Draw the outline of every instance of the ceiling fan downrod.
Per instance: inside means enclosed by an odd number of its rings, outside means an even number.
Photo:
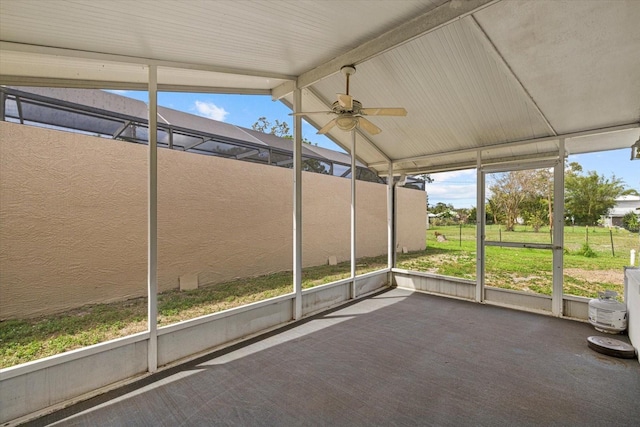
[[[353,65],[347,65],[342,67],[341,66],[341,71],[346,77],[346,95],[349,95],[350,75],[355,74],[356,70],[355,66]]]

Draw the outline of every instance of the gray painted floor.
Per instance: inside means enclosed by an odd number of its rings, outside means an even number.
[[[618,359],[596,353],[587,347],[586,337],[599,334],[589,324],[394,289],[225,350],[159,374],[121,389],[36,420],[32,425],[91,426],[395,426],[435,425],[440,426],[640,426],[640,365],[637,360]]]

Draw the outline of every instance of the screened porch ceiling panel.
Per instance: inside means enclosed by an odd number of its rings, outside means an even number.
[[[296,76],[315,66],[319,65],[404,22],[441,4],[444,0],[374,1],[351,1],[333,2],[309,0],[269,1],[248,2],[231,0],[197,1],[138,0],[134,1],[52,0],[3,0],[0,4],[0,35],[3,40],[39,46],[51,46],[87,52],[98,52],[137,58],[143,58],[240,70],[255,75],[264,74]]]
[[[562,134],[638,121],[640,117],[640,1],[626,1],[599,2],[589,1],[557,2],[501,2],[476,14],[476,18],[558,133]]]
[[[373,117],[369,119],[383,130],[375,136],[357,132],[357,159],[382,172],[388,171],[388,159],[394,163],[394,173],[429,172],[456,164],[461,168],[476,163],[477,149],[483,149],[483,157],[508,160],[544,154],[558,142],[536,141],[528,147],[509,143],[625,125],[626,132],[566,140],[569,153],[629,147],[640,135],[640,24],[640,3],[636,0],[604,1],[471,0],[467,1],[271,1],[267,2],[142,0],[135,2],[72,0],[3,0],[0,4],[0,83],[16,85],[101,86],[124,89],[145,87],[147,76],[145,64],[157,65],[159,89],[213,92],[268,93],[290,105],[295,80],[303,89],[303,111],[326,110],[345,87],[340,65],[356,64],[350,92],[367,107],[406,107],[407,117]],[[335,129],[328,136],[347,149],[351,146],[351,135]],[[307,119],[319,129],[332,116],[314,116]]]
[[[409,111],[407,117],[373,117],[369,119],[382,129],[381,133],[369,138],[393,160],[428,154],[432,152],[449,151],[493,144],[498,141],[511,141],[552,135],[551,131],[534,105],[503,64],[499,63],[477,29],[472,17],[468,17],[396,48],[360,65],[351,80],[351,94],[365,106],[404,107]],[[313,86],[321,96],[335,100],[335,92],[344,92],[344,77],[338,74],[323,80]]]
[[[43,84],[50,87],[90,87],[102,89],[121,89],[148,90],[148,67],[135,62],[106,62],[102,59],[95,59],[84,57],[74,57],[37,53],[38,49],[29,49],[37,52],[22,52],[10,50],[3,50],[0,59],[0,74],[3,78],[1,83],[11,85],[19,82],[10,79],[11,75],[29,78],[26,83],[34,85]],[[198,69],[207,67],[192,65],[191,69],[158,66],[158,85],[160,90],[177,91],[186,91],[191,90],[199,92],[233,93],[270,94],[271,89],[287,81],[287,79],[209,71]],[[118,57],[122,61],[128,60],[128,58]],[[11,49],[14,45],[8,44],[7,48]]]
[[[608,133],[600,135],[596,135],[572,138],[566,141],[566,150],[568,154],[577,154],[604,151],[613,147],[628,147],[633,141],[637,141],[640,137],[640,130],[636,129],[631,129]]]

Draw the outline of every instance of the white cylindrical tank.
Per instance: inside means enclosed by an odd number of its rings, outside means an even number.
[[[619,302],[615,299],[618,294],[614,291],[607,291],[599,293],[599,298],[590,300],[589,305],[589,322],[594,326],[596,330],[603,332],[617,334],[627,329],[627,314],[626,305]]]

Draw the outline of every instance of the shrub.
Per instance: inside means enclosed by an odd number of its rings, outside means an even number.
[[[577,251],[577,254],[589,258],[593,258],[597,257],[597,254],[592,250],[588,244],[589,243],[584,243],[579,251]]]
[[[634,212],[627,212],[629,213],[625,214],[622,220],[623,225],[628,231],[633,232],[638,232],[640,229],[640,223],[638,222],[638,218]]]

